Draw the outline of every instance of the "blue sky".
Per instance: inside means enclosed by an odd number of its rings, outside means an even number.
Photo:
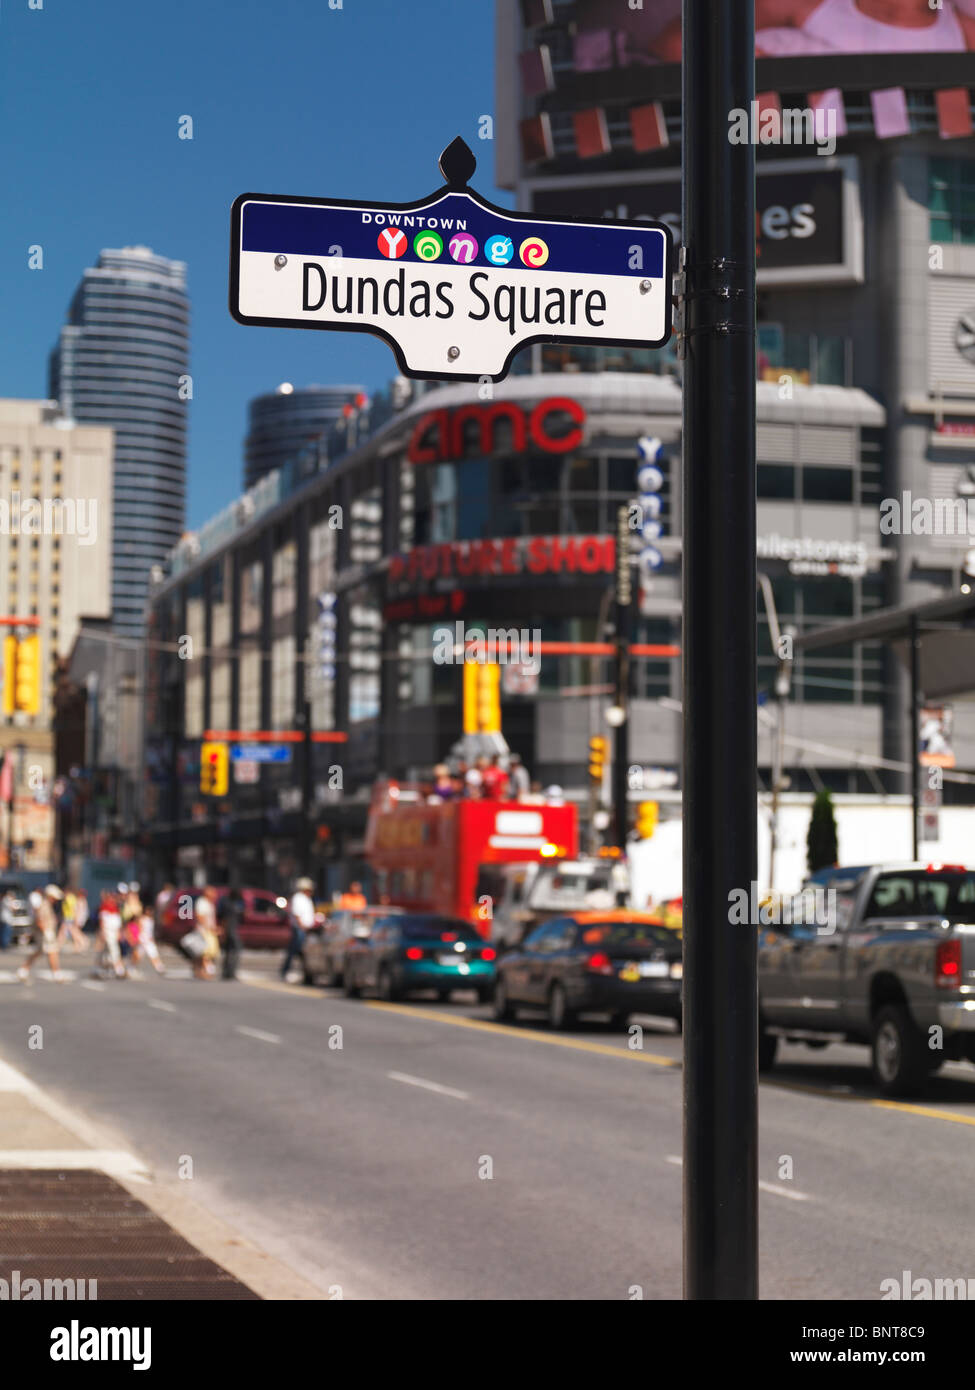
[[[190,415],[188,523],[195,527],[239,493],[247,401],[282,382],[361,381],[370,389],[383,385],[397,370],[387,345],[365,335],[244,327],[232,321],[227,305],[230,206],[242,191],[403,202],[423,196],[441,184],[436,162],[441,149],[458,133],[470,143],[480,164],[472,182],[484,195],[510,207],[512,199],[493,188],[493,145],[477,139],[479,116],[493,113],[493,0],[343,0],[342,10],[329,10],[327,0],[43,0],[43,9],[31,11],[28,0],[3,0],[0,22],[0,158],[2,162],[0,396],[38,398],[47,394],[47,361],[77,281],[102,248],[144,243],[160,254],[187,261],[192,311],[193,400]],[[28,270],[28,246],[43,246],[44,270]],[[178,139],[179,117],[193,116],[194,140]]]

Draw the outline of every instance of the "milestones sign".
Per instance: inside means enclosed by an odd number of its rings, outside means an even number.
[[[476,163],[470,149],[457,138],[440,158],[446,185],[427,198],[405,205],[247,194],[236,199],[232,212],[230,311],[241,324],[370,332],[390,343],[402,371],[413,378],[504,378],[514,353],[532,342],[571,342],[636,347],[662,347],[671,337],[672,242],[666,225],[647,222],[582,222],[520,216],[489,204],[466,185]]]

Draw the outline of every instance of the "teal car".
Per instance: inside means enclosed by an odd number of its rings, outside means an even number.
[[[382,1000],[393,1001],[413,992],[434,991],[443,1000],[456,990],[474,990],[481,1002],[488,1002],[494,993],[496,950],[467,922],[445,916],[409,913],[378,920],[368,939],[350,945],[345,958],[344,990],[347,997],[357,997],[364,991],[375,992]]]

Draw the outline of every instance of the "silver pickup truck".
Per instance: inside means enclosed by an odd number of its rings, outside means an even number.
[[[775,914],[792,920],[759,927],[759,1070],[772,1068],[779,1038],[821,1047],[834,1040],[871,1045],[875,1080],[884,1095],[901,1096],[919,1093],[928,1077],[947,1059],[975,1061],[975,872],[961,866],[912,864],[829,870],[804,888],[805,907]]]

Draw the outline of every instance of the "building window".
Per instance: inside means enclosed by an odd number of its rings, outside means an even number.
[[[796,496],[796,469],[791,464],[757,463],[757,496],[762,499],[793,500]]]
[[[971,161],[954,158],[932,157],[928,164],[929,181],[928,204],[930,215],[930,235],[932,241],[942,243],[975,244],[975,168]]]

